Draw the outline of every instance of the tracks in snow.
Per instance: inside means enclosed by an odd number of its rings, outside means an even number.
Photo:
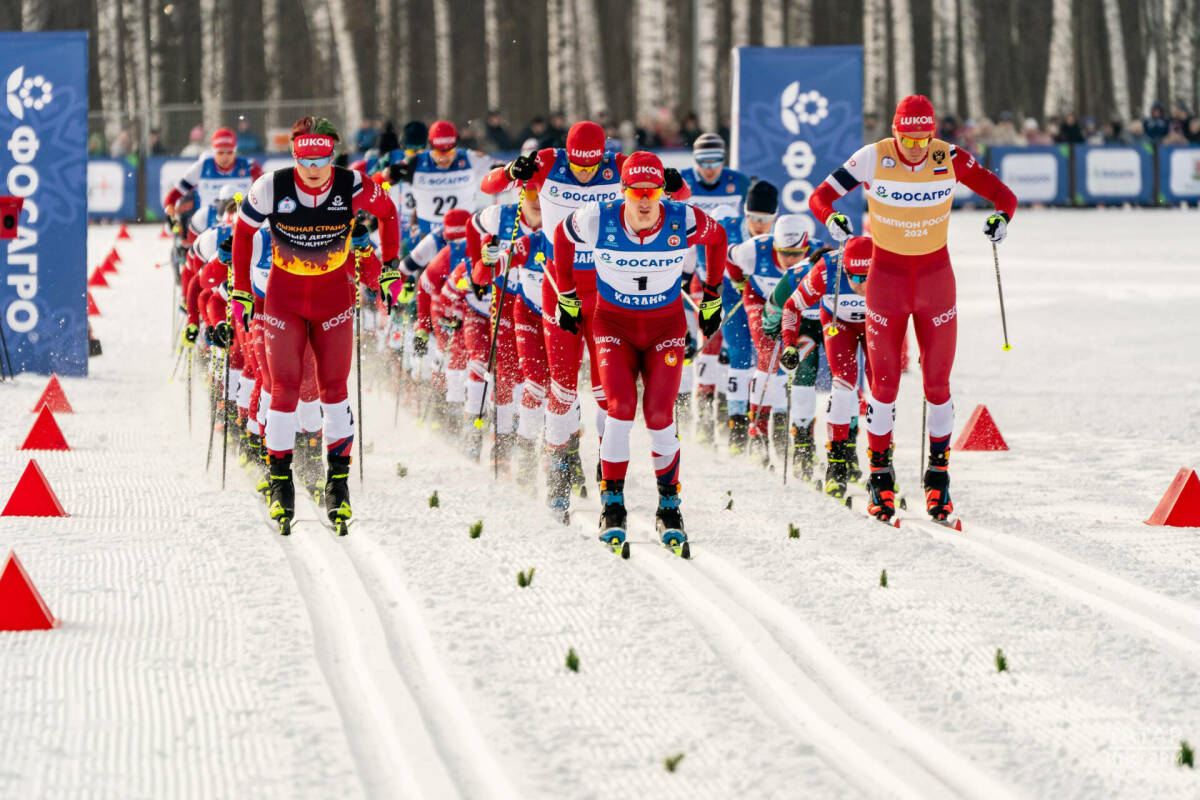
[[[304,521],[283,544],[312,621],[318,661],[335,697],[366,793],[370,797],[441,798],[465,797],[514,798],[518,796],[443,670],[418,610],[391,561],[358,522],[348,537],[338,540],[319,520],[319,511],[311,501],[301,500],[297,518]]]

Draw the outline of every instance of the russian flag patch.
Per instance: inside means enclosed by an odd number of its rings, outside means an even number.
[[[935,167],[933,171],[933,175],[942,175],[948,173],[948,167]]]

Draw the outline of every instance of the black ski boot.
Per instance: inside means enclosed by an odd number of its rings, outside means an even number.
[[[318,505],[322,503],[324,482],[323,446],[321,433],[307,433],[301,432],[295,447],[295,471],[306,492],[311,496]]]
[[[626,540],[627,513],[624,502],[623,492],[625,481],[621,479],[603,480],[600,487],[602,507],[599,523],[599,539],[624,558],[629,558],[629,546]]]
[[[289,535],[291,531],[291,522],[295,514],[295,491],[291,468],[293,455],[289,454],[282,456],[272,456],[269,460],[269,514],[272,520],[276,521],[281,535]]]
[[[660,536],[663,546],[685,559],[690,558],[690,546],[688,542],[680,509],[681,499],[679,495],[681,484],[664,484],[658,484],[659,502],[656,514],[656,529]]]
[[[793,476],[801,479],[807,483],[812,483],[815,465],[814,422],[810,422],[808,426],[802,427],[792,425],[791,430],[793,440],[792,451],[793,465]]]
[[[729,428],[729,451],[731,455],[737,455],[747,452],[749,447],[749,417],[745,414],[735,414],[729,416],[728,424]]]
[[[581,433],[577,431],[568,438],[566,446],[566,451],[569,467],[571,489],[581,498],[587,498],[586,477],[582,465],[580,450]]]
[[[847,481],[854,483],[861,483],[863,478],[863,473],[857,457],[856,443],[849,439],[846,443],[846,457]]]
[[[953,509],[949,488],[950,480],[948,472],[948,464],[949,450],[939,453],[930,453],[929,460],[923,481],[925,492],[927,512],[935,522],[943,523],[947,522]]]
[[[352,514],[350,503],[348,484],[351,460],[351,456],[342,456],[328,455],[328,473],[324,488],[325,509],[336,534],[344,537],[347,533]]]
[[[532,495],[535,491],[539,465],[536,439],[517,438],[518,462],[516,480],[519,487]]]
[[[825,494],[835,498],[844,498],[847,490],[847,472],[846,453],[847,445],[845,441],[827,442],[827,464],[824,487]]]
[[[715,442],[715,433],[714,429],[715,417],[715,400],[714,393],[700,393],[698,399],[696,441],[702,444],[711,444]]]
[[[547,473],[547,504],[558,521],[564,525],[569,523],[570,494],[571,488],[570,462],[565,448],[550,451]]]
[[[871,472],[868,487],[869,496],[867,512],[879,520],[890,524],[896,512],[895,489],[895,479],[890,448],[882,452],[869,451]]]
[[[675,399],[674,410],[674,415],[678,431],[681,437],[685,431],[690,431],[692,424],[692,392],[678,393]]]

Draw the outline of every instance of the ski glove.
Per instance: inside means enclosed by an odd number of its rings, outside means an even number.
[[[481,260],[484,265],[490,267],[495,265],[500,260],[501,249],[499,244],[494,238],[481,249]]]
[[[558,295],[558,302],[557,323],[562,330],[572,334],[578,334],[580,329],[581,302],[578,298],[575,290]]]
[[[706,285],[704,289],[703,299],[699,306],[698,323],[701,331],[707,338],[716,334],[720,327],[722,316],[722,304],[720,294],[720,287],[713,287]]]
[[[780,356],[780,363],[783,368],[788,371],[794,370],[798,367],[800,360],[798,351],[795,346],[789,346],[783,350]]]
[[[992,243],[999,244],[1005,239],[1007,230],[1007,224],[1009,220],[1008,215],[1001,211],[997,211],[987,218],[983,231]]]
[[[380,274],[378,282],[381,291],[385,298],[389,313],[393,305],[393,299],[391,289],[392,284],[402,277],[398,267],[398,259],[393,258],[387,262],[384,269]],[[405,283],[398,300],[402,304],[411,300],[411,288],[412,280],[410,277]],[[409,289],[409,296],[408,300],[403,299],[404,290]]]
[[[508,165],[505,169],[506,176],[513,180],[522,182],[527,181],[533,177],[537,170],[537,165],[535,157],[527,155],[521,155]]]
[[[388,168],[389,181],[392,185],[402,182],[411,182],[413,174],[414,163],[407,161],[391,164]]]
[[[428,347],[429,332],[424,330],[417,330],[414,332],[413,345],[413,353],[415,357],[422,358],[427,354]]]
[[[233,256],[232,251],[233,244],[232,238],[227,236],[219,242],[217,255],[219,260],[222,264],[229,265],[232,261]]]
[[[370,239],[370,232],[368,227],[361,221],[356,221],[352,229],[352,247],[356,250],[373,249],[372,243]]]
[[[182,334],[182,341],[183,345],[189,347],[194,346],[198,337],[199,331],[198,325],[194,323],[191,323],[187,325]]]
[[[230,302],[234,304],[231,310],[234,319],[240,321],[244,331],[248,332],[254,309],[254,302],[253,295],[249,292],[241,290],[232,290],[230,297]]]
[[[686,335],[685,339],[684,360],[684,364],[687,365],[693,361],[697,352],[697,343],[690,331]]]
[[[232,327],[223,320],[214,326],[212,336],[212,341],[213,345],[219,348],[226,349],[231,345],[233,338],[233,334]]]
[[[477,301],[482,301],[491,286],[488,284],[477,284],[472,279],[469,283],[469,289]]]
[[[680,173],[677,169],[670,167],[664,168],[664,189],[667,194],[674,194],[683,188],[684,182]]]
[[[438,324],[449,334],[454,334],[458,329],[462,327],[463,322],[461,318],[450,316],[443,316],[438,320]]]
[[[412,277],[405,279],[397,293],[395,303],[400,306],[407,306],[412,302],[415,296],[415,279]]]
[[[839,213],[834,213],[827,218],[824,224],[829,231],[832,239],[840,243],[853,235],[853,229],[850,220],[846,215]]]

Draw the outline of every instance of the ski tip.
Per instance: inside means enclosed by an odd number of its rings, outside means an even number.
[[[621,559],[628,560],[630,557],[630,547],[628,541],[621,543],[620,553]]]
[[[682,558],[686,560],[691,560],[690,542],[685,541],[679,549],[678,555]]]

